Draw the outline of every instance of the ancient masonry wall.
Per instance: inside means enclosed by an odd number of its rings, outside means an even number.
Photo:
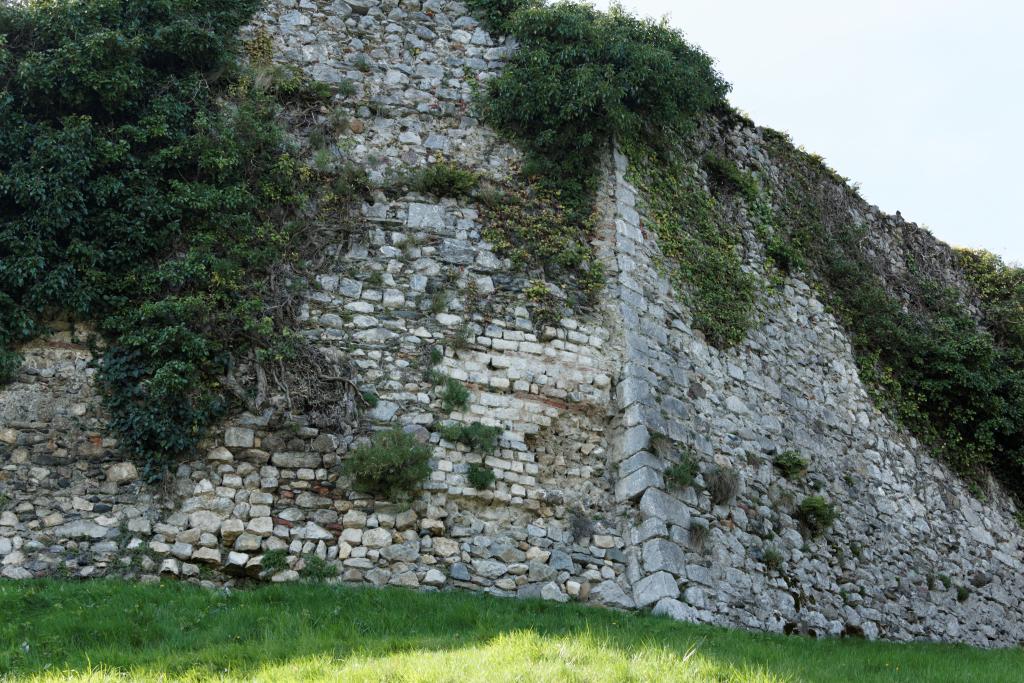
[[[328,351],[353,361],[359,385],[381,397],[356,434],[333,434],[302,424],[281,428],[270,413],[232,418],[169,482],[147,485],[105,432],[80,336],[65,328],[28,347],[20,380],[0,391],[0,576],[17,579],[43,575],[177,577],[219,585],[257,578],[267,550],[286,550],[288,564],[267,579],[293,581],[314,555],[338,567],[338,581],[439,589],[456,588],[653,610],[682,619],[765,630],[1006,645],[1024,641],[1022,547],[1011,504],[997,496],[983,505],[924,450],[875,410],[858,380],[849,343],[808,286],[793,279],[761,296],[761,322],[737,348],[722,352],[705,343],[659,271],[657,246],[643,230],[643,202],[628,181],[628,161],[617,153],[601,190],[598,250],[611,275],[600,310],[537,331],[524,304],[529,278],[517,274],[482,239],[478,212],[471,203],[412,195],[392,200],[381,194],[361,207],[362,233],[337,248],[302,314],[305,332]],[[471,85],[496,73],[510,48],[482,31],[460,3],[438,0],[397,2],[277,0],[252,24],[272,37],[277,59],[299,65],[321,81],[352,80],[357,92],[344,107],[350,129],[332,149],[339,159],[361,163],[377,176],[447,158],[500,179],[514,171],[518,155],[470,116]],[[412,507],[370,499],[352,491],[337,467],[353,443],[374,428],[401,426],[432,446],[431,477]],[[441,439],[431,426],[441,419],[501,426],[499,449],[487,457]],[[465,383],[472,395],[466,410],[448,413],[426,375],[430,347],[447,348],[438,370]],[[816,539],[802,532],[793,508],[807,494],[824,495],[840,510],[836,525]],[[772,174],[756,129],[729,131],[726,141],[739,163]],[[686,451],[696,453],[701,469],[694,486],[672,490],[662,473]],[[705,481],[715,467],[735,470],[739,491],[726,504],[712,505]],[[809,476],[790,483],[772,468],[773,455],[792,448],[811,461]],[[470,463],[483,460],[498,474],[494,489],[475,491],[465,477]],[[764,274],[755,248],[749,266]]]

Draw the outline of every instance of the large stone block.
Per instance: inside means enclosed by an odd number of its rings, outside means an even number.
[[[679,546],[667,539],[655,538],[644,543],[642,552],[644,569],[648,574],[666,570],[676,576],[685,576],[686,567],[685,560],[685,554]]]
[[[670,524],[674,524],[688,529],[690,518],[690,512],[688,507],[677,499],[656,488],[649,488],[644,494],[638,507],[645,518],[655,518],[660,519]]]
[[[316,468],[322,466],[322,456],[318,453],[280,452],[282,453],[274,453],[271,458],[272,463],[278,467],[295,469],[300,468]]]
[[[606,580],[599,584],[590,591],[590,599],[595,602],[611,607],[615,607],[623,609],[633,609],[636,605],[634,600],[628,596],[616,582],[611,580]]]
[[[662,571],[647,576],[635,584],[633,588],[634,599],[638,608],[642,608],[655,603],[664,598],[677,598],[680,593],[679,588],[674,577],[667,572]]]
[[[661,473],[651,467],[643,467],[618,480],[615,489],[616,500],[620,502],[637,499],[641,496],[651,487],[661,487],[665,485]]]

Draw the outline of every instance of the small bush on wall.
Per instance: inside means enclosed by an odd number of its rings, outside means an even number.
[[[408,499],[430,474],[429,459],[432,451],[429,446],[419,443],[414,436],[398,429],[377,433],[370,442],[354,449],[344,464],[344,472],[353,478],[353,485],[356,490],[390,501]]]
[[[469,465],[467,476],[468,481],[475,489],[482,490],[486,489],[492,486],[496,480],[496,476],[492,468],[481,464],[474,463]]]
[[[606,13],[585,5],[565,2],[549,5],[520,1],[471,0],[470,7],[487,23],[513,34],[521,44],[499,77],[490,80],[479,103],[484,119],[522,146],[527,155],[526,175],[538,175],[549,189],[561,191],[564,199],[586,206],[595,189],[598,157],[612,138],[648,138],[688,128],[696,115],[722,103],[729,86],[714,71],[711,58],[685,41],[680,33],[662,23],[636,18],[615,7]]]
[[[833,524],[837,516],[835,508],[820,496],[808,496],[802,500],[797,509],[797,516],[810,533],[812,537],[819,536]]]

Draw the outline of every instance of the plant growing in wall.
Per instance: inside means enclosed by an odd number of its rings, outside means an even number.
[[[445,377],[443,381],[443,388],[441,392],[441,397],[443,408],[447,411],[460,410],[467,407],[470,395],[468,390],[464,387],[462,383],[451,377]]]
[[[429,446],[419,443],[413,435],[396,428],[375,434],[370,442],[355,448],[343,465],[343,472],[352,478],[354,489],[391,501],[408,499],[430,474],[429,459],[432,451]]]
[[[819,536],[833,524],[837,516],[836,509],[823,498],[815,495],[804,498],[797,508],[797,517],[808,531],[812,537]]]
[[[808,461],[801,456],[797,451],[791,450],[787,450],[776,455],[773,460],[774,465],[786,479],[793,480],[800,478],[807,473],[808,467]]]
[[[236,403],[262,408],[267,388],[289,387],[288,395],[330,415],[335,407],[356,400],[345,381],[319,381],[342,374],[290,327],[296,318],[291,294],[272,283],[303,280],[302,264],[320,251],[314,234],[304,231],[312,204],[339,217],[347,211],[329,176],[306,165],[279,126],[283,111],[303,112],[331,101],[334,89],[312,81],[298,70],[264,64],[260,46],[248,67],[237,60],[239,31],[260,4],[254,1],[195,0],[56,0],[0,6],[0,281],[0,379],[11,379],[18,365],[14,347],[44,332],[44,320],[55,312],[94,322],[107,345],[98,359],[98,380],[111,425],[124,451],[142,461],[144,475],[159,476],[176,456],[192,453],[208,425]]]
[[[489,488],[496,482],[496,476],[492,468],[483,464],[473,463],[468,466],[467,478],[469,482],[475,489],[482,490]]]
[[[438,429],[444,439],[449,441],[466,444],[472,451],[488,454],[493,453],[497,445],[498,438],[502,431],[501,427],[484,425],[477,420],[468,425],[454,423],[446,425],[441,425]]]
[[[693,455],[692,451],[686,450],[681,454],[679,462],[674,463],[667,468],[664,473],[664,478],[667,484],[672,488],[681,489],[691,486],[695,478],[699,472],[699,467]]]
[[[705,481],[713,505],[724,505],[733,500],[739,492],[740,482],[739,474],[735,469],[725,466],[717,466],[705,475]]]

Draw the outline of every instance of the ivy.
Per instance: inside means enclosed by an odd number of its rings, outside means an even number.
[[[513,35],[519,43],[502,72],[479,91],[476,104],[483,120],[517,144],[524,151],[523,181],[517,189],[477,194],[484,206],[485,237],[518,267],[545,278],[533,280],[530,301],[537,324],[552,324],[562,316],[564,307],[592,304],[603,282],[603,272],[593,250],[594,206],[601,155],[608,152],[610,140],[630,141],[650,150],[693,129],[697,116],[723,105],[728,86],[714,70],[710,58],[665,24],[633,17],[617,6],[606,12],[568,1],[548,5],[532,0],[469,0],[469,7],[493,33]],[[710,267],[719,270],[732,268],[731,257]],[[709,253],[721,254],[716,245]]]
[[[685,148],[666,149],[658,153],[636,144],[625,146],[631,161],[630,179],[639,189],[644,200],[647,225],[657,234],[659,250],[667,259],[667,270],[693,316],[693,326],[703,331],[711,343],[720,347],[731,346],[741,341],[754,321],[757,281],[754,275],[745,271],[741,255],[742,235],[737,226],[728,220],[715,198],[705,187],[699,164],[689,157]]]
[[[526,155],[525,175],[539,177],[546,189],[561,192],[561,199],[585,217],[596,190],[599,159],[612,138],[656,140],[694,128],[695,117],[723,103],[728,86],[714,70],[710,57],[684,40],[681,34],[663,23],[637,18],[614,6],[607,14],[581,3],[561,2],[549,5],[511,0],[470,0],[469,7],[489,25],[514,35],[520,44],[499,76],[490,80],[478,104],[484,120],[521,146]]]
[[[972,293],[954,290],[912,254],[906,265],[908,274],[895,280],[884,264],[864,249],[865,228],[851,224],[848,209],[854,195],[845,182],[816,157],[795,150],[784,136],[768,133],[769,150],[783,173],[775,194],[779,211],[772,231],[776,253],[792,254],[776,262],[783,267],[800,264],[820,285],[825,300],[844,325],[851,339],[861,377],[877,401],[960,473],[977,483],[991,471],[1018,496],[1024,489],[1024,337],[1020,311],[1024,309],[1024,276],[987,253],[958,252],[959,265],[982,306],[982,326],[960,299]]]
[[[302,255],[304,210],[322,179],[300,162],[285,140],[278,122],[283,107],[307,107],[329,101],[333,94],[294,71],[265,66],[261,76],[238,65],[236,35],[258,6],[254,0],[55,0],[0,8],[0,208],[0,374],[11,378],[14,348],[42,332],[47,319],[58,314],[95,322],[107,346],[99,361],[100,388],[123,449],[141,460],[155,476],[175,457],[192,452],[210,422],[225,413],[233,399],[220,378],[232,375],[237,358],[278,365],[310,353],[288,326],[292,312],[268,283],[273,273],[279,280]]]

